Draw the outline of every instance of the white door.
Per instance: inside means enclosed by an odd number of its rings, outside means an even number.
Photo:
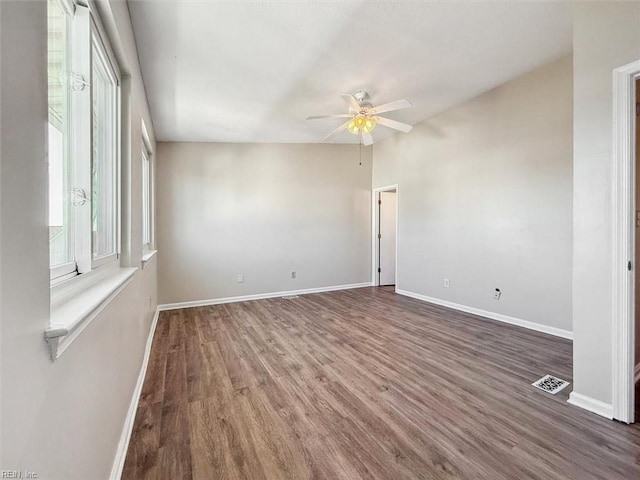
[[[396,192],[380,192],[379,205],[379,285],[395,285],[396,257],[396,212],[397,196]]]

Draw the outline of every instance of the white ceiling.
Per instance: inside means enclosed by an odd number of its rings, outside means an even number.
[[[167,141],[255,142],[274,143],[316,143],[341,123],[340,119],[305,121],[306,116],[347,112],[347,106],[338,94],[367,90],[374,105],[406,97],[414,107],[387,115],[413,125],[571,51],[572,47],[571,15],[566,2],[478,1],[385,2],[361,1],[170,1],[128,0],[147,93],[158,140]],[[330,141],[337,143],[358,143],[358,138],[345,131]],[[376,141],[393,133],[381,125],[372,132]]]

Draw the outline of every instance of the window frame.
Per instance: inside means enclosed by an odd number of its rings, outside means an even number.
[[[121,247],[122,204],[121,197],[122,96],[120,71],[107,37],[91,2],[84,6],[69,0],[55,0],[61,5],[67,15],[67,51],[68,131],[64,141],[67,147],[68,163],[65,194],[69,196],[69,247],[73,261],[50,267],[50,279],[52,288],[63,282],[106,268],[119,266]],[[114,87],[114,97],[109,121],[113,130],[113,209],[113,253],[95,258],[93,256],[92,203],[93,183],[92,176],[93,160],[93,105],[92,69],[94,61],[100,61]],[[93,58],[94,51],[100,56],[99,60]]]
[[[123,83],[120,71],[107,34],[100,19],[100,11],[93,0],[56,0],[64,5],[72,25],[68,49],[69,66],[66,79],[69,90],[69,98],[75,99],[69,115],[75,115],[73,125],[69,129],[68,142],[77,158],[65,194],[69,195],[69,202],[82,205],[69,207],[74,216],[73,234],[79,232],[83,237],[73,242],[77,268],[70,273],[51,280],[49,324],[44,333],[45,340],[49,347],[51,360],[55,362],[98,314],[133,280],[138,268],[130,265],[127,255],[122,256],[121,251],[128,252],[131,246],[127,239],[123,239],[122,228],[129,224],[132,214],[128,207],[122,182],[131,167],[129,152],[121,150],[130,137],[127,119],[121,117],[128,107],[121,102],[129,96],[128,81]],[[117,80],[115,87],[115,107],[113,113],[115,121],[115,175],[114,206],[115,218],[115,258],[93,262],[92,247],[93,230],[92,225],[92,139],[93,129],[91,111],[93,99],[90,84],[92,79],[91,58],[94,41],[99,41],[98,47]],[[85,195],[72,195],[73,190],[82,188]],[[85,116],[83,123],[76,111]],[[117,36],[111,38],[118,43]]]
[[[142,192],[143,196],[142,201],[142,242],[143,254],[147,254],[154,251],[155,242],[154,227],[155,222],[154,213],[155,184],[154,180],[155,176],[155,160],[146,127],[143,120],[141,127],[142,131],[141,160]],[[148,234],[148,242],[145,236],[145,227]],[[145,161],[147,164],[147,170],[145,173]],[[145,179],[147,183],[147,188],[145,192]],[[147,198],[145,199],[145,193]]]
[[[97,50],[109,78],[113,83],[115,89],[112,125],[115,135],[114,157],[113,182],[114,207],[113,232],[114,251],[110,254],[93,258],[93,240],[91,237],[91,270],[96,269],[102,266],[119,260],[121,251],[121,236],[120,232],[122,220],[121,207],[121,140],[122,133],[121,128],[121,83],[119,70],[116,63],[112,60],[113,55],[103,39],[94,15],[91,15],[91,74],[94,60],[93,56],[94,48]],[[94,159],[92,150],[90,173],[92,172]],[[91,192],[94,192],[93,175],[91,175]],[[91,115],[91,136],[93,136],[93,115]],[[89,234],[92,238],[92,228]],[[93,93],[93,84],[91,92]]]
[[[75,5],[69,0],[54,0],[65,14],[66,25],[65,30],[65,64],[63,76],[66,90],[65,101],[66,105],[65,132],[62,141],[64,167],[63,180],[63,196],[67,196],[63,214],[68,225],[66,249],[69,255],[69,261],[49,267],[50,273],[50,281],[54,283],[71,278],[77,274],[77,264],[75,259],[74,244],[75,231],[74,226],[74,209],[69,194],[71,186],[71,132],[72,128],[71,117],[71,91],[68,80],[71,69],[71,43]],[[47,152],[49,152],[49,136],[47,131]],[[50,48],[47,44],[47,53]],[[52,244],[49,243],[49,250]],[[47,23],[47,32],[49,27]]]

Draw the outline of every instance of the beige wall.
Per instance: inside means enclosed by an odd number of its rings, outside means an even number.
[[[225,144],[180,143],[158,143],[158,234],[160,303],[170,303],[370,282],[371,149],[363,149],[363,163],[359,165],[358,145]],[[237,274],[244,274],[244,283],[236,283]],[[297,271],[297,279],[291,279],[290,271]]]
[[[109,477],[129,406],[142,362],[144,349],[157,300],[157,277],[155,260],[136,273],[132,281],[85,329],[56,362],[51,362],[43,336],[49,322],[49,295],[46,133],[47,115],[46,44],[46,1],[0,1],[1,164],[0,193],[0,305],[1,351],[0,469],[30,470],[47,479],[104,479]],[[114,42],[118,42],[117,54],[130,89],[130,106],[123,112],[127,128],[123,139],[128,152],[140,149],[140,125],[143,118],[151,126],[125,2],[115,1],[111,4],[100,1],[100,10]],[[127,239],[122,247],[126,254],[125,264],[140,266],[141,238],[141,195],[139,155],[131,162],[125,154],[122,187],[127,223],[122,227]]]
[[[574,392],[610,406],[612,401],[612,183],[612,147],[613,89],[612,70],[640,58],[640,2],[573,2],[574,72],[574,97],[573,256]]]
[[[398,288],[422,295],[517,318],[566,331],[572,331],[571,314],[572,60],[569,56],[542,67],[418,125],[408,134],[398,134],[374,146],[373,187],[399,184]],[[495,287],[503,292],[500,301],[492,299]],[[444,278],[450,279],[450,288],[443,287]]]

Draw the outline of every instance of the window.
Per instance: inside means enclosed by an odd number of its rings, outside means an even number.
[[[143,251],[150,251],[152,248],[152,171],[150,158],[150,154],[146,146],[143,141],[143,146],[141,158],[142,160],[142,207],[143,229]]]
[[[48,0],[48,68],[49,130],[48,143],[49,189],[50,268],[52,280],[61,280],[118,261],[119,196],[118,187],[119,161],[119,98],[118,73],[107,45],[100,36],[98,28],[88,8],[74,4],[69,0]]]
[[[114,259],[117,253],[116,248],[117,217],[116,213],[117,201],[117,150],[118,146],[117,129],[117,81],[114,74],[110,69],[104,53],[98,42],[94,37],[92,49],[92,182],[92,253],[94,265],[101,264]]]
[[[69,182],[69,141],[68,68],[68,34],[70,22],[69,16],[60,3],[49,0],[48,7],[48,50],[47,54],[48,70],[48,100],[49,106],[48,143],[49,195],[49,241],[51,278],[70,274],[77,269],[72,251],[72,236],[70,212]]]

